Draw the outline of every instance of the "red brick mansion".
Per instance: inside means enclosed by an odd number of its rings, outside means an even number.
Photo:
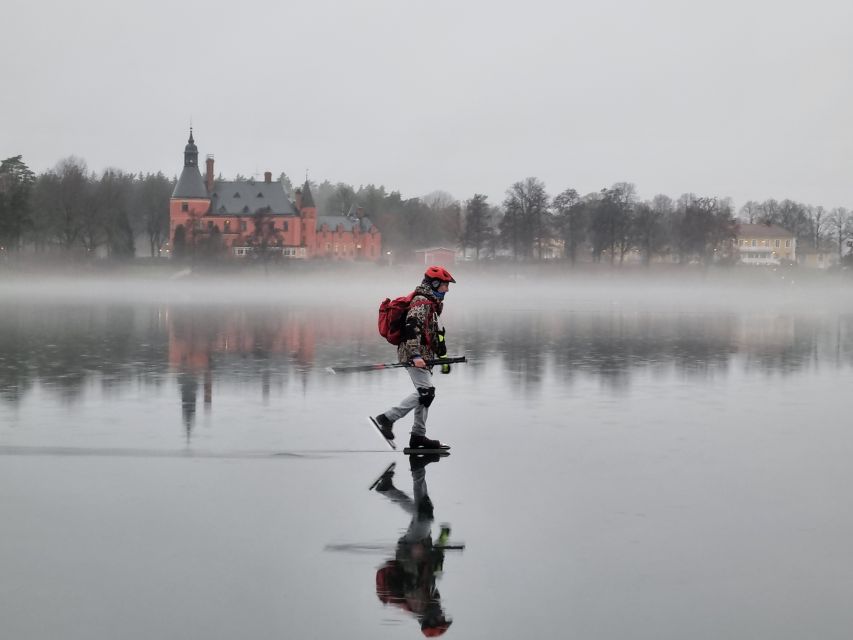
[[[201,175],[198,165],[198,151],[191,131],[184,153],[184,166],[170,200],[170,238],[173,257],[185,252],[203,250],[238,257],[266,254],[279,255],[287,259],[378,260],[381,255],[381,234],[360,209],[351,211],[351,215],[319,215],[307,180],[301,189],[296,189],[293,202],[281,181],[272,181],[272,172],[265,172],[264,181],[223,181],[214,179],[214,158],[207,156],[205,177]]]

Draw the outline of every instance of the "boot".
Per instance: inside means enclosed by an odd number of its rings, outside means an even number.
[[[410,464],[410,468],[413,472],[424,468],[429,464],[433,462],[438,462],[442,456],[438,454],[418,454],[418,455],[409,455]]]
[[[378,478],[372,483],[368,490],[375,490],[378,492],[385,492],[394,488],[393,481],[396,463],[392,462]]]
[[[394,440],[393,426],[394,422],[390,420],[383,414],[380,414],[374,417],[374,421],[381,433],[387,440],[392,441]]]
[[[425,436],[412,434],[410,437],[409,448],[416,449],[440,449],[445,450],[450,448],[450,446],[442,443],[437,440],[428,438]]]
[[[418,514],[424,517],[431,519],[434,517],[434,507],[432,502],[429,496],[424,496],[420,501],[417,506],[417,510]]]

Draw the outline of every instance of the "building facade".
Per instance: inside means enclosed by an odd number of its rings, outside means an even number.
[[[417,262],[427,266],[435,264],[448,265],[452,265],[456,263],[456,250],[443,247],[432,247],[423,249],[415,250],[415,254]]]
[[[170,200],[170,249],[173,257],[192,252],[220,253],[239,258],[262,255],[273,255],[288,259],[377,260],[381,257],[381,234],[360,209],[355,209],[346,216],[319,216],[308,182],[295,192],[295,200],[291,200],[281,181],[273,181],[271,172],[265,172],[263,181],[223,181],[214,179],[214,157],[206,157],[206,170],[203,178],[198,165],[198,150],[191,131],[184,153],[184,166]]]
[[[735,243],[742,263],[753,265],[780,265],[783,261],[796,262],[796,238],[794,234],[776,225],[740,223],[738,227]]]

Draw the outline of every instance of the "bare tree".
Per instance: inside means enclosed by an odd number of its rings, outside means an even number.
[[[749,199],[741,208],[739,214],[740,219],[750,224],[754,224],[760,212],[760,206],[758,202]]]
[[[678,237],[677,242],[682,259],[687,255],[698,257],[706,265],[717,259],[728,256],[722,255],[731,249],[731,242],[736,236],[737,222],[733,216],[733,208],[730,200],[710,197],[698,197],[693,194],[684,194],[679,200],[677,211],[679,219]]]
[[[463,238],[465,232],[462,211],[462,205],[448,192],[437,190],[426,195],[419,200],[428,210],[435,232],[436,241],[451,244],[455,247]]]
[[[837,247],[839,263],[843,258],[843,252],[845,240],[853,233],[853,224],[849,210],[843,207],[837,207],[830,212],[829,221],[829,225],[831,232],[831,237]]]
[[[115,169],[107,169],[95,184],[93,192],[93,212],[92,217],[96,224],[100,224],[108,253],[112,257],[133,257],[135,253],[134,239],[129,217],[130,203],[134,187],[133,177]]]
[[[633,236],[637,246],[642,253],[643,262],[647,267],[650,263],[652,256],[659,251],[666,241],[665,224],[666,217],[672,211],[672,201],[666,196],[658,195],[650,202],[645,202],[636,206],[633,221]]]
[[[40,248],[54,242],[68,252],[80,242],[84,219],[91,204],[90,197],[91,186],[84,161],[72,155],[58,162],[54,169],[39,176],[34,186],[34,241]]]
[[[584,240],[586,235],[586,224],[588,216],[588,211],[585,203],[575,189],[568,188],[553,198],[552,207],[555,214],[555,225],[564,244],[564,255],[574,266],[577,258],[577,249]]]
[[[827,216],[824,207],[820,206],[809,207],[809,216],[811,224],[811,241],[814,248],[818,251],[823,243],[823,237],[827,220]]]
[[[778,224],[779,220],[779,202],[772,198],[758,204],[756,212],[756,223],[767,224]]]
[[[508,190],[504,205],[506,213],[501,223],[501,232],[505,239],[512,245],[514,257],[520,252],[523,257],[532,257],[534,244],[536,247],[539,260],[543,258],[543,246],[552,236],[551,212],[549,206],[549,200],[544,183],[533,176],[517,182]]]
[[[620,257],[620,265],[631,245],[631,220],[636,202],[636,186],[630,183],[621,182],[614,184],[610,189],[602,189],[600,193],[601,197],[595,208],[590,227],[593,239],[594,254],[600,260],[600,254],[605,250],[609,251],[611,264],[614,264],[617,251]]]
[[[146,235],[148,238],[151,257],[159,257],[169,234],[169,200],[175,184],[159,171],[157,174],[149,174],[140,177],[135,186],[133,198],[131,204],[131,219],[137,231]]]

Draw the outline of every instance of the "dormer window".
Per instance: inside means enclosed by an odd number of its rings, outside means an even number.
[[[236,198],[240,198],[241,197],[239,192],[235,192],[234,196],[232,197]]]
[[[250,213],[248,206],[244,206],[242,212],[245,213]]]
[[[262,198],[264,197],[262,192],[258,192],[257,196],[258,198]]]

